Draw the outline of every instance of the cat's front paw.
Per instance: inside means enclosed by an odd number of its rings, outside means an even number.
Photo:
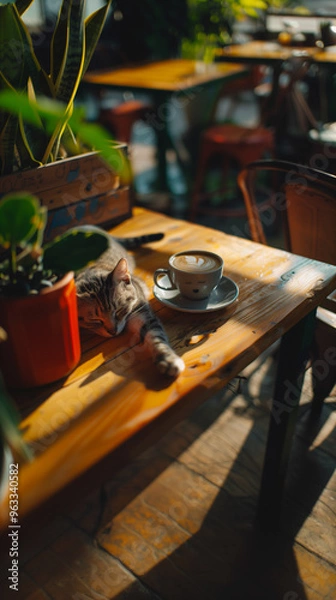
[[[185,369],[185,365],[183,359],[174,353],[170,353],[163,355],[159,356],[155,362],[158,369],[161,373],[169,376],[175,378]]]

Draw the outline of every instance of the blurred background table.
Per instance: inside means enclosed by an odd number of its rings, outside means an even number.
[[[178,116],[178,112],[190,104],[196,103],[200,94],[206,92],[207,102],[202,102],[202,108],[197,110],[197,117],[202,125],[206,126],[211,114],[219,93],[224,83],[242,77],[246,74],[246,68],[239,64],[207,63],[186,59],[171,59],[163,61],[151,62],[119,68],[87,73],[84,80],[87,89],[93,90],[98,98],[102,90],[118,90],[134,92],[145,92],[150,95],[154,108],[154,114],[148,114],[148,124],[153,127],[157,140],[158,168],[157,191],[169,191],[169,182],[167,178],[167,152],[169,148],[173,148],[179,165],[188,182],[188,161],[182,153],[178,142],[174,140],[170,130],[173,122]]]
[[[228,46],[217,51],[217,56],[228,62],[253,63],[259,63],[268,64],[272,66],[277,62],[281,63],[293,56],[306,56],[314,59],[314,61],[320,64],[331,65],[336,65],[336,47],[332,46],[324,48],[319,48],[316,46],[285,46],[275,41],[268,41],[255,40],[240,44]]]
[[[278,92],[279,82],[279,78],[285,62],[295,59],[307,60],[316,66],[324,85],[326,73],[334,73],[336,68],[336,46],[331,46],[324,48],[320,48],[316,46],[286,46],[282,45],[276,41],[267,41],[253,40],[242,44],[232,45],[219,50],[217,54],[218,60],[222,60],[226,62],[241,63],[248,65],[262,64],[271,67],[273,71],[273,85],[271,95],[273,101]],[[323,96],[320,100],[321,102],[321,111],[326,120],[328,117],[328,111],[325,106],[327,93],[323,84],[319,89]]]

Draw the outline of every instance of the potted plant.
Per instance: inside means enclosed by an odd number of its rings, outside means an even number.
[[[95,49],[112,1],[108,0],[105,5],[84,20],[83,14],[85,2],[77,0],[63,0],[50,42],[48,67],[46,71],[38,60],[34,50],[32,38],[23,20],[22,16],[35,0],[17,0],[12,4],[0,5],[0,93],[3,98],[0,105],[0,137],[2,149],[0,157],[0,195],[12,191],[27,190],[37,193],[42,202],[49,207],[49,218],[53,217],[53,211],[57,209],[59,218],[51,234],[57,234],[71,223],[74,213],[80,222],[86,222],[90,214],[90,222],[117,222],[130,215],[129,182],[129,171],[126,167],[125,145],[111,144],[106,133],[101,131],[97,147],[94,140],[85,137],[85,127],[74,130],[73,126],[80,123],[74,112],[74,103],[78,89]],[[30,104],[34,118],[27,120],[21,105],[26,101]],[[109,151],[101,160],[101,146],[103,136],[105,145],[109,144]],[[45,114],[47,106],[54,119],[46,119]]]
[[[211,61],[216,55],[216,48],[232,43],[233,33],[237,22],[247,19],[260,19],[265,12],[271,7],[278,7],[289,4],[291,0],[227,0],[224,2],[221,0],[188,0],[188,34],[183,41],[182,50],[189,57],[198,55],[200,60]]]
[[[49,383],[65,376],[76,366],[80,357],[80,344],[74,272],[83,268],[90,262],[98,258],[108,246],[108,236],[104,233],[88,231],[82,227],[73,228],[43,246],[44,231],[47,221],[47,210],[36,197],[27,193],[7,194],[0,204],[0,247],[3,251],[0,262],[0,325],[7,334],[7,339],[0,344],[0,369],[8,386],[19,387],[30,387]]]

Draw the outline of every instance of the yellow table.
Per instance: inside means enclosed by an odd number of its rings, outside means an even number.
[[[336,56],[335,47],[321,49],[315,46],[308,47],[288,46],[283,46],[275,41],[251,41],[245,43],[225,47],[217,52],[217,56],[229,62],[251,63],[268,64],[273,66],[277,62],[283,62],[294,56],[306,56],[321,64],[330,65],[336,64]]]
[[[238,63],[242,63],[246,65],[267,65],[273,68],[273,83],[269,106],[274,108],[279,90],[279,77],[284,63],[291,59],[305,59],[319,67],[320,83],[319,96],[321,116],[319,120],[326,121],[330,119],[330,108],[328,104],[331,100],[328,96],[328,80],[335,71],[336,61],[336,46],[332,46],[321,49],[315,46],[308,47],[288,46],[283,46],[276,41],[262,41],[257,40],[230,46],[218,50],[217,55],[218,59],[233,64]],[[301,94],[301,107],[299,110],[304,116],[304,110],[306,110],[311,127],[316,127],[309,114],[309,108]]]
[[[159,61],[96,72],[88,72],[84,78],[84,86],[98,93],[103,89],[109,89],[127,91],[145,91],[151,95],[156,115],[148,117],[148,123],[154,130],[157,137],[159,178],[158,179],[158,189],[162,191],[170,191],[167,179],[167,150],[172,147],[183,172],[187,183],[188,175],[185,162],[181,156],[177,145],[169,134],[170,123],[177,118],[177,107],[170,102],[174,97],[187,103],[193,102],[197,94],[209,88],[211,94],[211,101],[207,106],[203,106],[199,116],[199,123],[204,127],[208,122],[219,92],[225,82],[229,82],[246,74],[246,69],[240,65],[214,63],[208,64],[188,59],[171,59],[163,61]]]
[[[283,351],[273,407],[270,416],[270,431],[259,506],[259,521],[266,523],[276,518],[280,509],[282,490],[301,386],[300,374],[305,346],[308,338],[304,335],[314,310],[336,286],[336,267],[301,257],[211,229],[140,209],[135,209],[134,216],[113,229],[118,236],[132,236],[152,232],[164,232],[164,239],[136,251],[137,271],[152,289],[154,269],[167,265],[169,255],[184,249],[201,248],[215,251],[224,258],[225,272],[239,287],[239,296],[229,307],[212,312],[200,314],[180,312],[167,307],[151,296],[151,304],[162,320],[173,346],[185,361],[186,369],[174,382],[157,374],[143,347],[135,342],[127,332],[116,338],[86,337],[83,341],[81,363],[65,380],[38,389],[12,393],[26,415],[21,424],[24,437],[36,453],[34,461],[19,468],[19,512],[22,520],[29,515],[39,518],[41,507],[53,499],[57,507],[74,495],[83,494],[105,479],[110,479],[114,469],[119,467],[156,440],[233,378],[262,352],[283,335]],[[1,505],[1,526],[6,527],[8,507],[6,500]]]

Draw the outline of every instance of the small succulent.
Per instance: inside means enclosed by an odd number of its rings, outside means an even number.
[[[0,296],[25,296],[31,294],[37,294],[45,287],[51,286],[69,271],[79,271],[91,262],[97,259],[108,247],[108,237],[102,232],[89,232],[83,227],[73,228],[43,246],[43,237],[47,222],[47,208],[41,204],[37,197],[29,193],[23,192],[8,194],[1,199],[0,206]]]

